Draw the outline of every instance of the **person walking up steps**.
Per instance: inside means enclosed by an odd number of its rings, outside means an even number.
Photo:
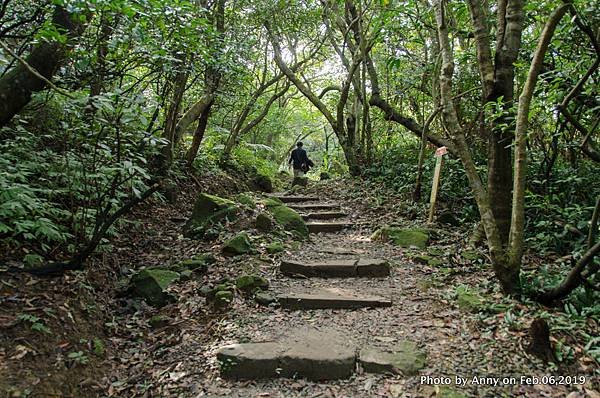
[[[297,148],[291,152],[291,156],[289,160],[289,164],[293,165],[293,170],[294,180],[305,178],[305,174],[315,165],[308,157],[306,150],[303,149],[303,145],[302,141],[297,143]]]

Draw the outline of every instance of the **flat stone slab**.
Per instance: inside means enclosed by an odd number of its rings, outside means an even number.
[[[221,348],[216,355],[221,367],[221,376],[237,379],[258,379],[282,377],[287,378],[306,378],[312,380],[331,380],[349,378],[355,370],[356,356],[356,348],[347,343],[348,339],[337,333],[303,330],[294,337],[287,337],[278,342],[249,343],[229,345]]]
[[[306,224],[310,233],[317,233],[338,232],[343,230],[354,226],[350,223],[330,222],[309,222]]]
[[[284,274],[291,276],[324,277],[382,277],[389,276],[390,272],[390,265],[385,259],[353,259],[347,260],[339,259],[337,260],[325,260],[310,262],[295,261],[283,260],[280,266],[280,271]]]
[[[310,310],[313,309],[348,309],[365,308],[388,307],[392,305],[391,300],[383,297],[360,294],[337,288],[323,288],[317,289],[310,292],[294,292],[278,295],[277,299],[282,308]]]
[[[339,210],[340,205],[336,203],[328,203],[306,204],[302,204],[292,203],[288,206],[295,210],[303,212],[319,210]]]
[[[296,203],[303,202],[318,201],[319,199],[318,197],[312,196],[293,196],[277,195],[273,195],[270,197],[278,199],[285,203]]]
[[[315,213],[309,213],[302,216],[305,220],[328,220],[333,219],[342,218],[347,216],[347,214],[342,212],[319,212]]]
[[[425,366],[426,358],[426,353],[418,349],[417,345],[413,342],[409,341],[400,341],[388,350],[384,350],[373,347],[366,347],[362,349],[359,354],[359,362],[366,373],[392,373],[410,376],[417,374],[419,370]]]

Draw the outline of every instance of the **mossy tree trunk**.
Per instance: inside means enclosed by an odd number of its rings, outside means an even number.
[[[53,13],[52,22],[58,30],[65,33],[67,37],[67,44],[55,41],[42,42],[34,47],[25,60],[27,65],[49,80],[53,77],[68,53],[71,39],[80,36],[84,29],[84,25],[74,20],[69,12],[61,6],[56,6]],[[10,120],[28,104],[33,93],[43,90],[48,85],[45,81],[36,76],[22,63],[17,63],[17,65],[0,79],[0,127],[8,124]]]

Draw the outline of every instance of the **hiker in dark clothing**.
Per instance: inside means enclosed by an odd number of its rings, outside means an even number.
[[[293,167],[294,177],[304,177],[307,172],[309,171],[310,167],[314,166],[314,163],[308,158],[306,150],[303,149],[303,145],[302,141],[297,143],[297,148],[291,152],[291,156],[289,162]]]

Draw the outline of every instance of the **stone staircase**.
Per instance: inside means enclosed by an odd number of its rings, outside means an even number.
[[[381,351],[373,347],[357,347],[348,342],[348,338],[334,331],[324,330],[314,330],[307,327],[300,330],[292,330],[278,341],[236,344],[220,348],[217,354],[223,376],[236,379],[256,379],[282,377],[301,377],[313,380],[331,380],[351,377],[358,362],[365,371],[382,372],[394,372],[399,370],[403,373],[410,374],[415,372],[413,361],[406,361],[406,352],[394,353]],[[299,286],[275,296],[282,309],[307,311],[328,309],[343,310],[367,309],[392,306],[392,299],[372,294],[362,289],[357,291],[333,287],[310,288]],[[390,276],[390,265],[388,260],[363,256],[357,259],[339,258],[333,257],[311,261],[284,259],[279,266],[280,273],[291,278],[384,278]],[[338,203],[321,203],[318,198],[311,196],[273,196],[299,212],[306,221],[310,233],[319,234],[339,232],[352,228],[354,224],[342,220],[347,216]],[[418,351],[415,345],[408,345],[409,356],[418,357]]]

